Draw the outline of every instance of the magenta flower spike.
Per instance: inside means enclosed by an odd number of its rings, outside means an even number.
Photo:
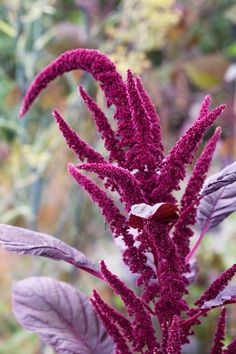
[[[223,354],[223,349],[225,337],[226,318],[226,308],[224,307],[221,311],[217,325],[216,332],[214,338],[214,342],[213,346],[211,350],[211,354]]]
[[[145,199],[141,187],[140,182],[127,170],[121,167],[110,165],[112,164],[89,163],[91,164],[80,164],[76,166],[79,169],[96,173],[104,178],[108,178],[109,180],[113,181],[115,186],[117,185],[121,197],[121,201],[124,201],[126,206],[126,211],[130,211],[131,206],[145,201]]]
[[[180,331],[179,320],[178,316],[174,316],[172,322],[169,332],[167,348],[167,353],[170,354],[181,354],[181,346]]]
[[[211,98],[208,94],[204,99],[201,105],[199,113],[198,119],[202,119],[203,118],[209,113],[211,101]]]
[[[171,150],[167,157],[162,161],[161,168],[160,172],[157,179],[157,187],[153,190],[153,195],[156,199],[156,202],[163,201],[169,201],[171,192],[179,189],[179,182],[184,179],[185,175],[186,165],[192,162],[193,156],[206,131],[214,122],[223,111],[225,109],[225,105],[220,105],[206,116],[201,119],[198,119],[191,128],[188,129],[186,133],[185,133]],[[170,201],[174,200],[172,197]]]
[[[118,277],[112,274],[107,268],[104,262],[105,261],[101,261],[101,271],[104,277],[108,282],[116,294],[120,295],[127,309],[128,314],[132,317],[134,317],[132,324],[133,330],[133,334],[135,338],[137,343],[134,349],[136,351],[141,351],[144,346],[146,345],[150,351],[159,348],[159,345],[155,337],[155,334],[150,315],[147,311],[142,302],[135,294],[132,290],[127,287]]]
[[[53,110],[53,115],[59,127],[59,128],[63,135],[70,149],[76,154],[78,158],[83,162],[85,158],[88,162],[105,162],[105,159],[97,152],[93,149],[77,135],[77,133],[71,129],[60,113],[56,110]]]
[[[156,114],[155,108],[149,96],[145,90],[139,77],[136,78],[136,83],[139,94],[142,99],[146,113],[148,116],[150,120],[151,132],[152,137],[153,145],[155,148],[155,156],[157,164],[158,164],[163,160],[164,156],[163,150],[164,150],[162,142],[161,133],[160,122],[160,118],[157,113]]]
[[[189,180],[181,201],[181,206],[182,212],[175,226],[174,235],[173,239],[179,248],[182,256],[185,258],[190,251],[189,246],[189,239],[193,236],[194,232],[189,228],[189,225],[194,225],[196,221],[196,216],[198,200],[202,188],[210,165],[218,141],[219,141],[221,134],[221,128],[218,127],[212,137],[206,145],[202,153],[198,159],[196,163],[191,176]]]
[[[90,300],[94,307],[109,335],[113,338],[115,345],[115,353],[118,354],[132,354],[127,344],[124,340],[124,338],[115,324],[110,321],[110,318],[107,313],[103,312],[96,301],[92,298]]]
[[[228,284],[236,272],[236,264],[234,264],[220,275],[201,296],[196,302],[195,304],[199,306],[201,306],[207,301],[214,299]]]
[[[123,233],[123,228],[125,225],[125,217],[121,214],[119,210],[111,199],[109,199],[105,192],[101,190],[98,186],[87,177],[79,172],[72,164],[68,164],[68,171],[82,188],[88,192],[91,198],[101,209],[106,221],[110,226],[112,231],[117,237]],[[132,246],[132,241],[131,244]]]
[[[132,327],[131,322],[126,317],[116,310],[110,306],[105,303],[101,298],[98,293],[94,289],[92,299],[94,303],[96,303],[97,307],[99,307],[101,312],[107,314],[110,320],[111,321],[118,326],[123,334],[123,336],[129,340],[130,342],[134,342],[135,340],[133,336]]]
[[[137,169],[143,171],[155,170],[156,166],[156,160],[154,156],[157,152],[154,145],[152,141],[151,130],[151,124],[150,119],[145,109],[142,99],[136,86],[136,82],[131,70],[128,70],[127,75],[127,89],[128,97],[131,113],[132,120],[134,128],[134,135],[133,144],[126,154],[126,166],[129,170],[133,170]]]
[[[66,262],[109,286],[122,299],[124,306],[121,313],[105,302],[95,290],[90,300],[83,294],[64,283],[47,278],[31,278],[14,286],[13,294],[14,314],[24,328],[34,331],[57,352],[105,354],[182,354],[184,344],[190,341],[194,326],[201,324],[201,317],[206,316],[210,310],[236,302],[236,287],[227,285],[236,273],[235,264],[219,276],[203,293],[192,308],[188,302],[189,286],[197,277],[197,263],[191,259],[209,228],[217,225],[236,209],[236,162],[230,165],[204,183],[211,160],[222,130],[218,127],[196,162],[186,188],[178,200],[173,192],[179,189],[180,182],[184,179],[187,165],[193,162],[194,156],[208,128],[212,126],[225,107],[221,105],[210,112],[210,96],[205,97],[195,122],[179,140],[165,157],[161,137],[160,119],[141,81],[128,70],[127,83],[123,81],[114,64],[104,55],[95,50],[77,49],[64,53],[39,73],[31,85],[24,98],[20,114],[24,115],[43,89],[53,80],[66,72],[78,69],[89,72],[103,90],[108,108],[113,105],[114,111],[109,112],[109,119],[90,95],[80,86],[79,91],[84,102],[90,112],[108,153],[106,158],[87,144],[69,125],[57,110],[53,110],[53,115],[67,144],[80,161],[68,165],[68,171],[78,185],[87,192],[93,203],[97,204],[121,251],[123,261],[131,273],[136,286],[135,291],[110,271],[102,260],[100,266],[100,272],[92,261],[82,253],[50,236],[15,227],[12,235],[12,227],[0,224],[0,242],[8,251],[26,255],[45,257]],[[225,313],[224,309],[219,319],[211,354],[235,354],[236,343],[235,339],[224,351]],[[191,251],[188,242],[194,231],[190,227],[197,222],[202,231]],[[94,172],[101,181],[95,182],[86,175]],[[110,112],[116,121],[115,129],[110,121]]]
[[[116,135],[111,126],[107,118],[103,112],[97,104],[87,93],[81,85],[79,88],[80,94],[89,111],[91,112],[95,123],[99,133],[101,133],[101,136],[105,143],[105,147],[110,153],[110,161],[114,160],[118,161],[122,163],[124,158],[122,152],[118,149],[119,143],[119,141],[116,137]]]

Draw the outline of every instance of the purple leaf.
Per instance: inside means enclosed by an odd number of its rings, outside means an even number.
[[[233,163],[225,167],[223,170],[209,178],[206,182],[207,182],[202,193],[202,194],[206,195],[214,192],[223,187],[233,183],[236,182],[236,162]]]
[[[216,226],[232,213],[236,210],[236,163],[233,163],[220,172],[207,179],[202,193],[203,196],[200,202],[197,213],[197,222],[202,231],[204,229],[206,231]]]
[[[139,228],[139,229],[143,228],[145,219],[146,220],[150,220],[158,222],[164,224],[175,221],[178,217],[178,211],[179,211],[177,206],[171,203],[158,203],[152,206],[144,203],[140,203],[142,204],[136,204],[131,207],[131,211],[129,215],[129,218],[127,222],[127,225],[132,227],[135,228]]]
[[[188,280],[188,284],[190,285],[194,283],[196,281],[198,274],[199,269],[198,266],[196,258],[192,258],[189,263],[190,267],[190,272],[184,273],[185,278]]]
[[[221,292],[217,295],[215,299],[204,302],[204,303],[201,307],[201,309],[208,310],[212,309],[216,307],[223,306],[227,304],[229,304],[236,303],[236,285],[231,285],[233,286],[228,286]]]
[[[84,254],[69,246],[63,242],[49,235],[32,231],[26,229],[8,225],[0,224],[0,244],[8,251],[14,252],[20,254],[27,255],[40,256],[50,258],[56,260],[62,260],[68,263],[72,264],[76,267],[84,270],[102,279],[102,276],[98,269]]]
[[[17,283],[13,286],[13,311],[16,318],[23,327],[36,333],[59,354],[109,354],[113,353],[113,341],[107,334],[88,299],[84,294],[74,289],[71,285],[46,277],[32,277]]]

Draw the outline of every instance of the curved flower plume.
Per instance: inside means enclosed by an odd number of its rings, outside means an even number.
[[[76,166],[79,170],[80,169],[96,173],[104,178],[108,178],[114,182],[118,186],[122,201],[124,201],[126,206],[127,211],[130,211],[131,206],[138,203],[145,201],[140,184],[132,174],[127,170],[123,168],[109,164],[97,163],[91,163],[87,164],[80,164]]]
[[[92,114],[94,120],[98,130],[101,134],[103,141],[104,139],[106,149],[110,152],[110,160],[112,161],[113,159],[118,161],[121,162],[123,161],[124,157],[121,151],[118,147],[119,147],[119,140],[116,138],[115,133],[112,128],[106,116],[97,104],[87,93],[81,85],[79,88],[79,90],[82,98],[87,107]]]
[[[181,201],[181,208],[182,212],[175,226],[174,236],[173,238],[178,247],[180,252],[183,257],[186,257],[190,250],[189,247],[189,238],[193,235],[193,231],[187,226],[195,224],[196,219],[197,205],[197,201],[211,162],[218,141],[219,141],[221,134],[221,129],[219,126],[212,137],[206,145],[202,153],[198,159],[196,163],[191,176],[189,180]],[[189,209],[192,204],[191,210]]]
[[[105,162],[105,160],[102,156],[102,155],[97,152],[93,149],[85,142],[80,138],[74,130],[72,130],[68,124],[57,110],[53,110],[53,115],[59,127],[59,128],[63,135],[69,147],[76,155],[79,159],[83,161],[85,158],[89,162]]]
[[[223,111],[225,109],[225,105],[220,105],[205,116],[195,122],[192,127],[188,129],[186,133],[185,133],[171,150],[168,156],[162,161],[161,168],[160,172],[157,179],[157,186],[153,192],[153,196],[156,200],[156,202],[163,201],[169,201],[171,194],[172,191],[179,189],[179,182],[184,179],[187,164],[192,162],[193,156],[206,131],[214,122]],[[174,198],[172,197],[170,201]]]
[[[117,72],[115,66],[108,57],[96,50],[82,49],[74,49],[64,53],[39,73],[36,77],[25,95],[20,112],[20,116],[23,117],[39,94],[51,81],[67,72],[77,69],[87,71],[99,82],[107,100],[108,107],[113,103],[116,107],[116,111],[113,117],[118,120],[118,130],[121,137],[120,146],[121,147],[129,145],[132,140],[133,132],[133,128],[132,123],[129,118],[128,103],[125,84],[122,79],[121,75]]]

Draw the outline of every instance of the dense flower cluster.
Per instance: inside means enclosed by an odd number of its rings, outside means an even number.
[[[136,282],[140,289],[140,297],[126,286],[123,281],[109,271],[101,260],[101,272],[104,279],[122,299],[127,311],[127,317],[123,316],[103,301],[95,290],[91,300],[109,335],[113,337],[117,353],[128,354],[135,352],[150,354],[180,354],[182,346],[188,341],[188,336],[192,333],[191,326],[200,323],[199,318],[208,312],[201,307],[207,300],[214,299],[224,288],[235,273],[235,265],[213,283],[197,302],[195,309],[189,309],[185,296],[188,292],[191,253],[189,240],[193,233],[191,226],[196,222],[196,211],[200,198],[200,194],[221,130],[217,128],[196,163],[180,202],[180,212],[178,220],[163,222],[169,217],[147,218],[143,217],[142,227],[132,228],[127,221],[133,205],[142,204],[152,206],[158,203],[177,203],[172,193],[179,188],[179,184],[185,177],[187,164],[193,162],[194,154],[199,146],[207,129],[212,126],[224,109],[222,105],[210,111],[210,98],[206,95],[195,123],[180,139],[165,157],[164,155],[159,117],[140,79],[129,70],[125,82],[107,57],[94,50],[79,49],[64,53],[39,74],[33,82],[24,99],[21,111],[21,117],[25,114],[38,95],[52,80],[66,72],[76,69],[86,70],[98,81],[105,95],[107,106],[115,105],[114,118],[117,122],[117,130],[113,130],[108,119],[97,104],[81,86],[79,89],[81,96],[91,114],[107,150],[109,154],[108,160],[89,146],[72,130],[58,111],[54,110],[53,115],[69,147],[83,163],[68,166],[68,170],[78,184],[89,193],[90,197],[99,207],[115,238],[119,237],[124,241],[123,259],[133,273],[138,275]],[[222,310],[211,354],[223,353],[222,346],[225,326],[225,310]],[[119,193],[123,209],[122,211],[100,185],[94,183],[83,171],[95,173],[104,184],[105,188]],[[158,319],[161,332],[161,340],[157,338],[154,322]],[[235,347],[234,341],[224,353],[232,354]],[[165,213],[169,214],[167,206]]]

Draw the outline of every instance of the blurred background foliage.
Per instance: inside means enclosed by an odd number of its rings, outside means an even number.
[[[115,247],[98,211],[67,174],[66,167],[68,161],[75,161],[75,157],[69,152],[51,116],[51,111],[55,107],[61,110],[70,123],[86,141],[104,154],[104,148],[90,117],[83,105],[76,89],[77,83],[82,83],[109,115],[105,107],[101,92],[88,74],[77,71],[58,79],[47,88],[25,119],[17,119],[21,99],[36,73],[63,51],[77,47],[96,48],[108,54],[115,62],[124,76],[129,67],[141,76],[161,118],[166,152],[195,118],[202,99],[206,93],[213,95],[213,105],[224,102],[228,107],[219,122],[223,129],[223,135],[213,162],[212,173],[234,160],[236,155],[236,5],[234,0],[128,0],[11,0],[0,0],[0,169],[0,222],[13,224],[49,233],[79,248],[96,261],[102,258],[107,260],[111,269],[132,285],[133,279],[122,265],[119,252]],[[35,335],[22,330],[17,324],[11,313],[10,290],[12,281],[35,274],[48,275],[73,283],[89,295],[93,287],[97,287],[105,299],[122,310],[121,302],[98,280],[94,280],[91,276],[75,271],[66,265],[38,259],[23,258],[6,254],[1,249],[0,266],[0,354],[51,354],[51,350],[40,342]],[[218,273],[235,262],[236,219],[234,214],[206,238],[198,255],[199,272],[197,284],[191,287],[192,300],[215,278]],[[214,310],[211,315],[197,331],[198,337],[186,349],[186,353],[206,353],[212,338],[216,315]],[[229,336],[236,336],[236,311],[233,305],[230,309],[230,321]]]

